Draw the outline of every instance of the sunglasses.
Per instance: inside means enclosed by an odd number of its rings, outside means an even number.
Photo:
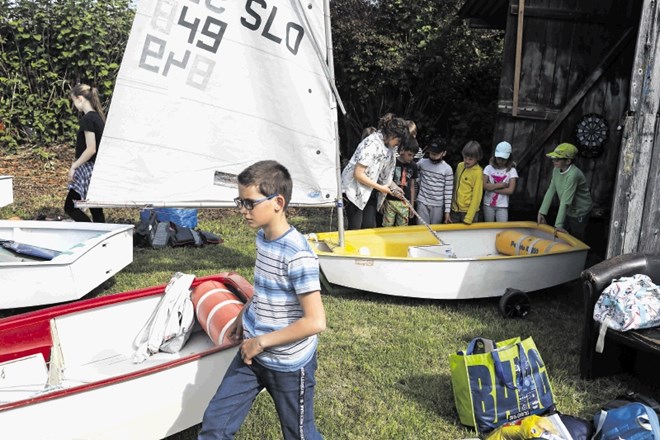
[[[234,202],[238,209],[244,208],[249,211],[253,210],[255,206],[265,201],[270,200],[280,195],[276,193],[263,198],[255,200],[249,199],[242,199],[239,197],[235,197]]]

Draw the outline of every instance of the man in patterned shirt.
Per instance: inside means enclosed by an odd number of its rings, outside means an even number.
[[[199,440],[234,438],[258,393],[265,388],[272,396],[279,418],[284,439],[322,439],[315,425],[313,403],[315,383],[317,335],[325,329],[326,321],[320,291],[318,260],[304,237],[293,227],[288,224],[285,211],[291,197],[292,183],[288,170],[276,161],[260,161],[238,174],[239,194],[235,203],[249,226],[258,230],[256,240],[257,255],[254,274],[254,294],[228,332],[236,341],[242,340],[239,351],[231,363],[219,388],[206,409]]]

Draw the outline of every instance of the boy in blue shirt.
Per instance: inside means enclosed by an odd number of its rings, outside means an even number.
[[[239,351],[229,367],[222,382],[204,414],[199,440],[234,438],[259,392],[265,388],[273,398],[278,414],[284,439],[322,439],[314,422],[313,401],[315,383],[317,334],[325,330],[326,321],[320,293],[318,260],[304,237],[293,227],[288,224],[285,211],[291,198],[292,182],[288,170],[276,161],[260,161],[247,168],[238,175],[239,196],[234,201],[250,227],[258,230],[256,239],[257,255],[254,274],[254,294],[228,331],[231,337],[241,342]]]

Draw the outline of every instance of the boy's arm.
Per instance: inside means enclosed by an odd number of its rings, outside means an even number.
[[[472,223],[477,211],[479,210],[483,194],[483,180],[480,175],[474,180],[474,185],[472,189],[472,194],[470,203],[469,207],[464,219],[464,223],[468,224]]]
[[[445,175],[444,203],[445,203],[445,220],[448,219],[447,215],[451,209],[454,187],[454,175],[453,170],[449,167],[448,171]]]
[[[240,349],[243,360],[247,365],[251,365],[253,358],[262,352],[267,348],[280,345],[288,344],[317,334],[325,330],[326,326],[326,319],[320,291],[315,291],[310,293],[298,295],[299,300],[303,313],[302,317],[284,328],[249,339],[245,340],[242,344]]]
[[[556,193],[554,176],[551,180],[550,184],[546,192],[541,206],[538,212],[543,215],[547,215],[555,193]]]
[[[561,197],[559,197],[559,207],[555,224],[555,228],[563,228],[567,209],[573,202],[576,190],[577,190],[577,180],[573,174],[571,178],[566,180],[566,187],[561,193]]]

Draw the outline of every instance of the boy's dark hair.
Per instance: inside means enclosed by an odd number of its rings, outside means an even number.
[[[291,199],[293,183],[289,171],[282,165],[276,161],[272,160],[265,160],[253,164],[242,171],[237,178],[239,184],[246,187],[255,185],[264,196],[269,196],[273,194],[278,194],[285,198],[285,209]]]
[[[474,158],[478,161],[482,159],[483,155],[482,149],[479,143],[474,140],[468,141],[462,150],[462,155],[467,157]]]
[[[409,137],[407,141],[403,143],[402,144],[400,148],[400,152],[408,151],[415,155],[418,153],[419,149],[419,145],[418,141],[414,138],[413,137]]]

